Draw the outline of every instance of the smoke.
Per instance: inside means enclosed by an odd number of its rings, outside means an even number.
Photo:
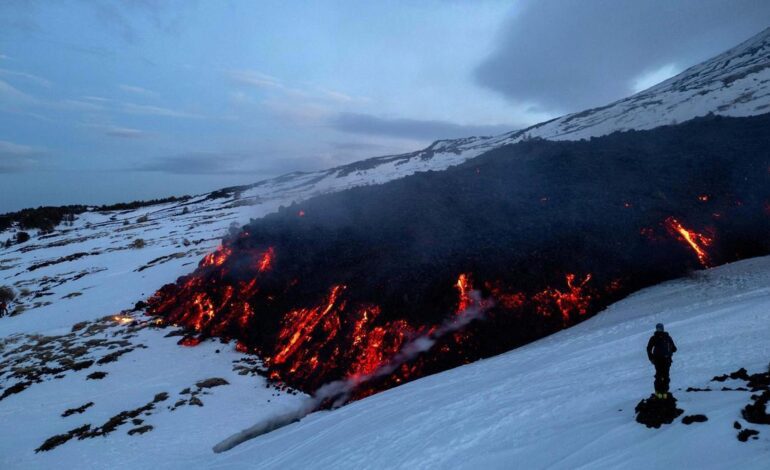
[[[436,343],[440,339],[448,334],[461,329],[474,320],[482,318],[487,310],[493,306],[493,301],[489,299],[482,299],[480,292],[473,289],[470,294],[472,301],[468,307],[453,317],[446,320],[437,328],[428,334],[416,337],[409,342],[388,362],[369,374],[351,377],[329,383],[320,387],[311,398],[319,408],[324,403],[331,402],[332,409],[344,405],[350,398],[353,392],[360,386],[374,379],[389,375],[396,371],[400,366],[415,358],[420,354],[429,351]]]
[[[390,375],[402,365],[416,358],[419,354],[429,351],[442,337],[461,329],[474,320],[483,318],[485,314],[494,304],[493,299],[483,299],[479,291],[474,290],[470,292],[471,303],[467,308],[446,320],[437,328],[430,333],[416,337],[406,344],[393,359],[370,374],[352,377],[327,383],[319,388],[296,409],[283,414],[271,417],[227,438],[214,446],[213,451],[219,453],[229,450],[242,443],[291,424],[320,409],[324,404],[331,403],[331,408],[337,408],[348,402],[357,388],[374,379]]]

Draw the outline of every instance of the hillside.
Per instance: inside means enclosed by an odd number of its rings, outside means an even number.
[[[475,322],[506,344],[454,356],[452,366],[496,354],[572,324],[634,290],[708,266],[767,253],[767,126],[770,116],[770,28],[737,47],[630,98],[499,136],[438,141],[422,151],[371,159],[323,171],[299,173],[191,197],[114,207],[82,208],[56,226],[17,243],[18,225],[1,231],[0,282],[18,293],[9,315],[0,319],[0,420],[14,426],[0,442],[1,468],[247,466],[284,467],[510,467],[511,462],[535,468],[687,466],[760,468],[767,461],[768,431],[740,419],[751,392],[719,389],[744,386],[738,381],[715,385],[710,378],[746,367],[751,373],[764,371],[768,362],[770,258],[758,258],[708,270],[631,295],[584,322],[513,351],[410,382],[329,412],[324,411],[219,456],[210,447],[234,432],[257,422],[307,407],[309,396],[284,384],[269,361],[299,351],[296,337],[257,327],[240,337],[226,328],[254,317],[245,301],[200,338],[202,321],[213,316],[214,304],[203,297],[164,295],[167,305],[194,305],[196,316],[145,316],[146,301],[161,287],[179,278],[215,281],[222,307],[233,298],[221,281],[231,275],[197,276],[225,263],[227,244],[239,239],[251,252],[234,272],[267,271],[283,248],[302,248],[291,252],[292,269],[280,270],[284,297],[265,295],[262,303],[294,320],[313,316],[315,322],[296,321],[301,331],[332,328],[345,312],[331,284],[338,275],[412,320],[426,311],[436,323],[449,310],[462,317],[478,293],[491,294],[496,285],[469,290],[465,268],[481,273],[476,280],[525,280],[525,299],[548,298],[550,323],[534,333],[521,329],[510,335],[495,322]],[[665,322],[681,347],[673,371],[673,388],[687,414],[706,413],[709,422],[687,426],[678,422],[655,432],[633,422],[633,406],[650,392],[653,376],[642,349],[655,322]],[[393,344],[391,331],[405,331],[424,340],[437,331],[466,340],[452,325],[421,323],[412,330],[384,330],[406,319],[385,314],[366,344]],[[733,422],[761,431],[756,441],[738,442]],[[589,277],[611,293],[584,303]],[[278,335],[286,354],[247,355],[275,342]],[[618,290],[614,281],[638,268],[643,275]],[[361,375],[381,365],[383,356],[354,369]],[[517,304],[521,296],[495,297],[496,305]],[[296,272],[310,280],[295,295]],[[322,357],[305,355],[306,364],[327,364]],[[271,328],[284,317],[263,314]],[[334,244],[330,234],[359,244]],[[687,387],[715,389],[711,392],[685,392]],[[363,322],[375,310],[357,310]],[[447,369],[444,363],[426,369],[428,373]],[[336,313],[322,322],[318,312]]]
[[[737,388],[746,385],[743,381],[712,382],[712,378],[745,367],[751,372],[766,372],[770,356],[770,257],[732,264],[641,291],[579,325],[519,349],[398,387],[330,412],[311,416],[303,421],[247,443],[213,461],[222,465],[244,465],[256,457],[264,468],[288,468],[312,464],[328,468],[416,468],[652,468],[766,468],[770,437],[769,427],[746,424],[739,412],[749,401],[750,391],[721,391],[721,387]],[[672,389],[686,415],[701,413],[708,417],[708,422],[685,425],[678,421],[657,431],[634,422],[634,405],[651,392],[653,371],[643,350],[656,322],[664,322],[679,347],[672,370]],[[738,442],[736,420],[742,426],[761,430],[758,441]],[[686,392],[687,387],[715,389],[711,392]]]
[[[297,423],[252,441],[223,454],[212,454],[211,446],[229,434],[266,418],[302,406],[304,398],[264,388],[260,380],[229,371],[230,361],[239,358],[230,348],[207,342],[194,349],[180,349],[172,338],[144,329],[140,339],[149,347],[132,352],[123,360],[101,367],[111,375],[101,381],[85,381],[86,370],[45,382],[0,402],[2,420],[13,419],[15,429],[0,442],[0,467],[46,468],[66,466],[154,468],[227,467],[296,468],[311,465],[324,468],[359,468],[363,466],[397,468],[467,468],[471,466],[510,468],[511,464],[528,468],[651,468],[765,468],[770,430],[744,421],[739,412],[749,401],[749,391],[721,391],[722,387],[736,388],[746,385],[743,381],[711,382],[711,378],[745,367],[752,373],[766,370],[770,356],[770,258],[759,258],[724,266],[639,292],[581,324],[514,351],[425,378],[364,399],[334,411],[316,413]],[[634,422],[633,406],[652,389],[652,371],[643,349],[656,322],[664,322],[679,346],[672,371],[672,389],[686,415],[703,413],[709,421],[687,426],[678,421],[657,431]],[[155,428],[145,435],[127,436],[128,424],[106,438],[69,442],[49,452],[32,452],[49,437],[87,423],[100,424],[117,412],[142,406],[164,391],[171,396],[143,419]],[[180,397],[179,392],[214,374],[231,382],[199,395],[204,406],[184,406],[171,412],[168,408]],[[738,442],[735,422],[760,431],[757,441]],[[59,416],[65,409],[78,407],[92,400],[96,403],[84,413],[64,418]],[[687,387],[712,388],[713,392],[684,392]]]
[[[377,390],[517,347],[587,318],[612,301],[647,286],[685,274],[688,270],[770,253],[770,220],[765,211],[770,198],[769,114],[747,118],[701,118],[680,125],[611,135],[582,142],[533,140],[505,146],[445,171],[418,174],[387,183],[321,196],[278,211],[245,226],[193,272],[151,298],[149,312],[163,321],[187,327],[190,341],[212,337],[233,338],[270,364],[270,375],[309,393],[326,383],[372,373],[391,361],[410,337],[419,336],[475,306],[481,308],[488,320],[471,324],[455,335],[439,338],[434,350],[407,362]],[[474,301],[471,290],[482,298]]]

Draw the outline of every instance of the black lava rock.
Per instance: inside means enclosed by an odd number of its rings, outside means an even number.
[[[636,421],[651,428],[658,428],[665,424],[670,424],[679,416],[683,413],[683,410],[676,407],[677,400],[672,394],[668,394],[668,397],[664,399],[651,395],[650,398],[641,400],[637,405],[635,409],[636,413]]]
[[[707,416],[706,416],[702,414],[698,414],[696,415],[689,415],[682,418],[682,423],[686,425],[689,425],[693,423],[700,422],[705,422],[708,420]]]
[[[760,433],[758,431],[751,429],[745,429],[739,432],[737,437],[739,441],[743,442],[747,442],[748,439],[753,436],[756,440],[756,436]]]

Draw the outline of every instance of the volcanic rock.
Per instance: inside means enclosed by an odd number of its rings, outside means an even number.
[[[670,424],[679,416],[683,413],[683,410],[676,407],[677,400],[672,394],[668,394],[668,398],[662,399],[657,398],[652,394],[648,399],[644,399],[639,402],[634,410],[637,412],[636,421],[650,428],[658,428],[664,424]]]
[[[706,416],[702,414],[698,414],[696,415],[689,415],[682,418],[682,423],[686,425],[689,425],[693,423],[700,422],[705,422],[708,420],[707,416]]]

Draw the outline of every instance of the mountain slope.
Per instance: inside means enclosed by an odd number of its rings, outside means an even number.
[[[751,372],[766,372],[770,355],[770,258],[758,258],[729,265],[647,289],[609,307],[606,311],[579,325],[508,353],[444,372],[381,393],[329,413],[321,413],[247,443],[213,461],[224,466],[244,465],[258,456],[263,468],[298,468],[310,464],[322,468],[683,468],[766,468],[770,431],[767,426],[747,425],[760,431],[759,440],[742,443],[736,439],[735,420],[748,427],[739,410],[748,403],[750,391],[719,391],[723,385],[733,388],[744,384],[738,381],[714,383],[710,378],[745,367]],[[672,370],[672,388],[686,414],[704,413],[709,421],[687,426],[678,421],[655,431],[634,422],[634,405],[651,393],[653,369],[643,351],[656,322],[664,322],[679,347]],[[713,392],[685,392],[686,387],[713,388]]]
[[[290,174],[244,187],[228,189],[197,197],[183,203],[171,203],[147,209],[82,214],[73,228],[61,228],[41,242],[34,240],[25,245],[0,248],[0,284],[10,284],[30,290],[32,297],[23,300],[28,314],[0,321],[0,333],[40,330],[40,323],[30,318],[29,311],[38,311],[53,322],[46,327],[66,326],[80,320],[98,318],[108,312],[120,310],[142,299],[158,286],[172,281],[189,270],[199,257],[214,248],[231,223],[244,223],[272,212],[279,207],[317,195],[363,185],[378,184],[422,171],[439,171],[507,144],[531,137],[562,140],[571,140],[603,135],[622,129],[647,129],[712,113],[734,116],[747,116],[770,112],[770,28],[745,42],[650,89],[606,106],[566,116],[522,130],[497,136],[438,141],[423,150],[407,154],[374,158],[323,171]],[[141,250],[129,250],[127,246],[134,238],[145,238],[148,247]],[[78,253],[89,253],[88,257],[66,262],[61,259]],[[46,279],[55,279],[44,289],[36,289]],[[137,218],[149,214],[148,223],[136,223]],[[58,263],[29,271],[35,266],[54,261]],[[182,244],[185,238],[195,243],[189,247]],[[149,271],[137,271],[153,261]],[[116,294],[113,282],[124,286]],[[13,232],[5,231],[3,235],[10,237]]]
[[[739,410],[749,402],[750,391],[720,391],[745,385],[741,381],[711,382],[712,377],[745,367],[751,372],[765,371],[770,355],[770,257],[743,261],[650,288],[613,305],[590,320],[519,349],[403,385],[333,411],[315,413],[296,423],[244,444],[224,454],[213,454],[210,446],[246,426],[302,406],[306,398],[267,388],[260,377],[241,376],[228,366],[239,357],[230,348],[215,354],[216,343],[206,343],[191,350],[177,347],[173,338],[162,338],[164,331],[140,330],[140,338],[147,348],[128,353],[125,360],[100,367],[111,374],[101,381],[85,380],[86,371],[34,385],[29,391],[0,401],[0,419],[17,424],[0,442],[0,467],[5,468],[191,468],[464,468],[766,468],[770,437],[769,427],[747,424]],[[653,371],[643,350],[656,322],[664,322],[679,347],[672,370],[672,388],[686,414],[704,413],[709,421],[687,426],[678,421],[655,431],[634,422],[633,406],[651,392]],[[136,409],[164,391],[171,396],[141,418],[155,429],[145,435],[126,435],[132,424],[123,425],[106,438],[72,440],[48,452],[33,452],[45,439],[88,423],[99,425],[121,410]],[[189,399],[182,388],[196,389],[195,382],[214,376],[231,382],[198,395],[204,406],[171,406],[179,399]],[[760,431],[757,441],[738,442],[735,422]],[[59,416],[65,409],[78,407],[91,400],[96,403],[83,413],[64,418]],[[126,334],[131,327],[117,325],[104,332]],[[712,388],[713,392],[684,392],[687,387]]]
[[[492,137],[473,137],[451,140],[440,140],[423,150],[407,154],[374,158],[319,172],[293,174],[259,183],[255,187],[256,191],[289,192],[304,195],[315,194],[365,184],[374,184],[426,170],[439,171],[498,147],[532,137],[554,140],[580,140],[629,129],[642,130],[685,121],[711,113],[726,116],[749,116],[770,112],[770,27],[737,46],[707,61],[692,67],[657,85],[629,97],[607,105],[571,114],[524,129]]]

